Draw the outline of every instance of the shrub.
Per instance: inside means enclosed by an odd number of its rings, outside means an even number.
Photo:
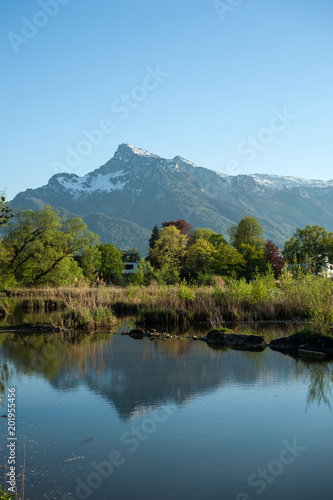
[[[180,300],[184,300],[187,303],[193,302],[195,300],[197,291],[194,287],[191,287],[186,284],[185,280],[183,280],[180,285],[178,290],[177,295]]]

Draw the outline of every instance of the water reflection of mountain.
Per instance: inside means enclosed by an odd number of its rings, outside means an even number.
[[[277,383],[286,385],[297,376],[296,362],[293,358],[268,350],[258,353],[228,350],[215,350],[208,347],[206,343],[175,339],[164,341],[134,340],[128,337],[118,335],[106,340],[78,342],[73,343],[56,340],[52,342],[45,337],[9,339],[3,343],[3,354],[14,363],[18,372],[29,373],[38,373],[49,380],[53,387],[59,390],[74,389],[82,385],[111,402],[121,417],[127,419],[138,412],[169,402],[181,404],[189,399],[230,384],[242,386],[272,386]]]
[[[287,380],[295,377],[294,362],[276,353],[249,353],[233,351],[216,351],[211,349],[204,343],[187,340],[179,341],[150,341],[146,339],[142,341],[118,336],[111,343],[103,345],[103,368],[98,374],[90,359],[90,367],[82,374],[74,370],[64,371],[52,378],[51,384],[58,389],[64,389],[80,383],[87,386],[96,393],[104,397],[113,404],[122,418],[128,418],[139,410],[150,408],[168,402],[181,404],[188,399],[227,384],[234,383],[241,385],[254,384],[270,384],[280,378]]]

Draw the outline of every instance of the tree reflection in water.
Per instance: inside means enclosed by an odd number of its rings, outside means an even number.
[[[8,385],[9,375],[9,370],[7,362],[1,359],[0,362],[0,407],[1,405],[1,396],[5,390],[6,386]]]
[[[323,404],[327,405],[331,411],[331,403],[333,376],[333,361],[309,360],[301,360],[296,366],[297,374],[306,375],[309,383],[308,391],[306,401],[307,405],[305,410],[307,411],[311,405],[316,404],[319,406]]]
[[[6,361],[2,358],[0,358],[0,408],[1,406],[1,397],[4,393],[9,384],[10,379],[11,377],[12,371],[8,365],[7,361]],[[0,348],[2,344],[6,337],[7,336],[3,335],[1,336],[0,337]]]
[[[142,389],[141,385],[158,380],[158,394],[168,400],[174,389],[173,385],[167,386],[169,377],[183,387],[185,393],[199,391],[198,387],[216,387],[234,373],[242,380],[253,382],[266,373],[285,371],[285,364],[270,352],[257,353],[243,352],[227,356],[227,350],[210,348],[200,342],[194,343],[186,339],[171,339],[163,342],[135,341],[130,345],[118,346],[114,353],[112,346],[113,335],[93,334],[89,335],[63,334],[40,335],[0,334],[0,346],[4,351],[5,357],[0,359],[0,395],[10,385],[16,371],[29,376],[39,374],[56,386],[74,387],[80,379],[88,379],[92,373],[97,380],[106,371],[112,371],[114,381],[121,376],[123,381],[127,379],[126,394],[132,388],[137,398],[133,387],[137,387],[138,391]],[[309,384],[306,399],[306,410],[312,405],[327,405],[331,411],[333,372],[333,361],[302,359],[286,356],[285,360],[289,359],[288,377],[300,377]],[[133,361],[129,362],[130,357],[142,360],[141,377],[133,369]],[[105,386],[94,389],[106,392],[107,386],[111,390],[113,386],[104,381]],[[221,368],[216,370],[215,364],[221,364]],[[135,349],[138,342],[142,349]],[[195,353],[191,356],[191,352],[195,345]],[[150,387],[155,396],[155,387]],[[15,364],[15,370],[11,366],[11,362]],[[201,371],[205,372],[204,378]]]
[[[50,380],[54,377],[59,375],[63,370],[74,373],[74,377],[83,376],[91,367],[98,373],[103,372],[106,365],[104,358],[103,345],[106,339],[106,335],[92,334],[88,335],[72,333],[58,334],[44,335],[40,334],[32,335],[7,334],[1,338],[1,343],[9,360],[15,362],[16,367],[20,369],[23,373],[30,376],[36,373],[42,374],[46,379]],[[10,383],[9,375],[4,368],[4,374],[0,366],[0,389]],[[107,336],[108,343],[113,336]]]

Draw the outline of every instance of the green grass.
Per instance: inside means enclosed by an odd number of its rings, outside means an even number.
[[[11,500],[15,498],[15,495],[5,491],[0,487],[0,500]]]
[[[269,273],[265,276],[257,276],[255,280],[248,282],[244,279],[224,278],[216,277],[211,286],[202,286],[190,285],[185,282],[173,285],[160,285],[153,283],[147,286],[133,284],[126,287],[72,288],[19,289],[11,291],[16,296],[23,296],[27,299],[40,299],[52,301],[57,304],[62,304],[65,309],[62,320],[65,326],[85,328],[112,324],[112,310],[117,314],[136,314],[144,324],[153,322],[184,325],[200,321],[210,322],[213,327],[221,326],[225,321],[288,320],[296,319],[307,320],[315,333],[323,334],[328,333],[333,322],[333,280],[306,274],[295,277],[286,274],[278,281],[274,280],[273,274]]]
[[[226,327],[218,327],[220,328],[215,328],[209,332],[208,333],[212,332],[227,333],[234,333],[234,330],[230,329]]]

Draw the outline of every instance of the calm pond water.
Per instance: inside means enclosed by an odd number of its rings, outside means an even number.
[[[243,333],[260,335],[264,335],[267,341],[271,340],[274,338],[289,335],[300,329],[302,325],[301,323],[285,321],[281,322],[275,321],[260,321],[256,322],[241,322],[235,323],[227,322],[223,325],[233,329],[237,333]],[[38,322],[51,323],[57,324],[61,315],[61,311],[46,312],[43,310],[36,311],[32,310],[27,310],[24,306],[24,301],[20,298],[12,298],[7,301],[10,307],[10,312],[6,318],[0,319],[0,327],[6,325],[15,325],[25,323],[30,323],[34,324]],[[147,325],[147,329],[154,328],[161,332],[165,331],[173,335],[191,336],[192,335],[206,335],[211,328],[208,324],[202,323],[197,323],[191,325],[186,328],[182,326],[177,328],[173,324],[169,325],[151,324]],[[136,327],[145,327],[136,323],[136,318],[132,316],[127,317],[119,318],[117,327],[114,329],[117,331],[129,330]]]
[[[298,500],[329,499],[333,494],[333,440],[332,401],[333,362],[298,360],[268,349],[260,353],[214,349],[202,342],[190,340],[135,340],[123,335],[63,339],[57,336],[20,336],[3,332],[0,336],[0,391],[3,395],[0,410],[0,415],[7,414],[7,388],[16,388],[16,452],[20,468],[23,463],[23,448],[25,444],[25,500],[53,499],[130,500],[167,500],[174,499],[221,500],[277,499]],[[8,419],[0,417],[0,465],[6,465],[8,456]],[[2,467],[0,471],[2,486],[4,471]],[[23,477],[18,474],[18,487]]]

